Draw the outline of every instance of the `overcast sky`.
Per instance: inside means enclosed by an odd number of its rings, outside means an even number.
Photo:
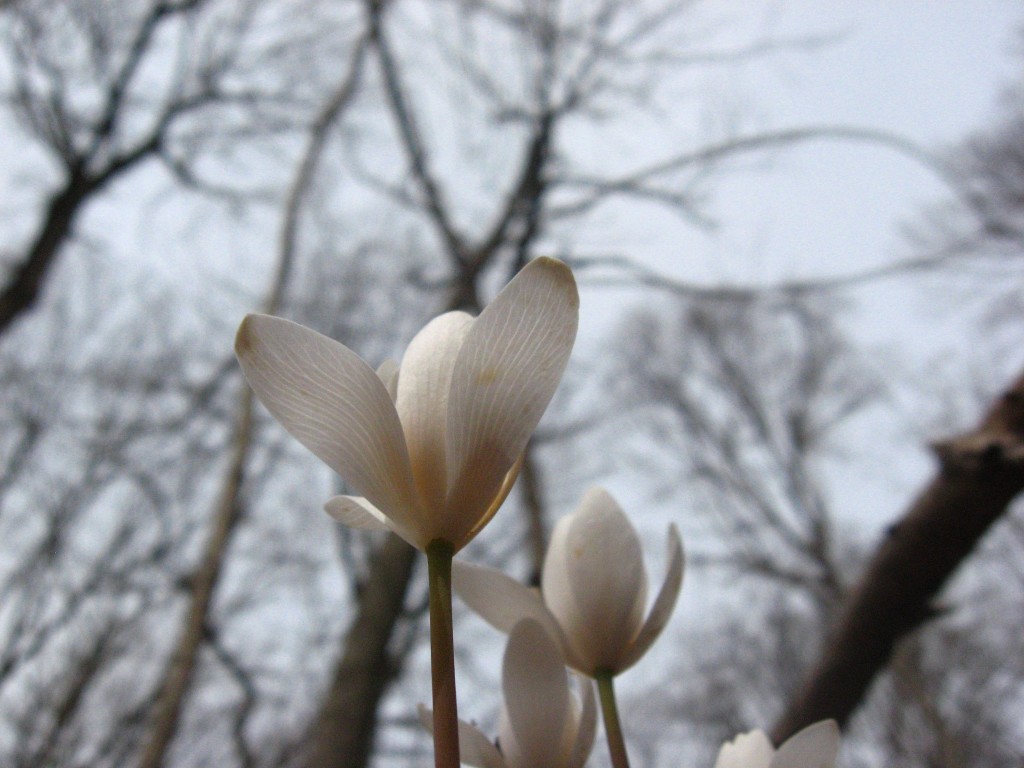
[[[714,111],[728,115],[733,108],[752,132],[819,124],[884,130],[938,153],[994,123],[1004,89],[1021,76],[1016,31],[1024,13],[1019,3],[995,0],[940,2],[867,0],[852,2],[731,0],[706,6],[723,14],[723,41],[820,37],[823,43],[811,49],[796,48],[707,74],[704,120],[713,125]],[[912,253],[901,228],[949,192],[941,178],[918,162],[880,145],[820,141],[772,154],[770,161],[715,181],[710,209],[720,226],[709,232],[677,227],[669,237],[648,236],[647,246],[633,251],[651,266],[689,282],[759,284],[851,274],[898,260]],[[939,434],[914,434],[907,421],[928,421],[914,410],[935,394],[921,378],[937,358],[955,370],[947,379],[971,384],[972,351],[966,341],[976,337],[963,316],[949,316],[932,307],[917,281],[880,281],[847,294],[859,309],[847,320],[894,396],[872,415],[856,423],[850,437],[851,450],[831,468],[835,506],[857,519],[865,545],[898,512],[933,469],[924,440]],[[599,291],[584,292],[584,331],[610,322]],[[1006,371],[976,371],[977,380],[994,389],[1005,385]],[[945,422],[921,427],[948,431],[961,427],[952,413]],[[1017,370],[1024,359],[1006,360],[1006,370]]]
[[[1020,70],[1014,31],[1023,15],[1019,4],[1003,0],[822,2],[818,0],[731,1],[736,18],[779,38],[819,34],[832,39],[811,51],[796,51],[759,60],[739,72],[730,73],[728,87],[751,104],[766,128],[836,124],[884,130],[920,143],[927,150],[938,150],[987,125],[998,112],[998,95]],[[724,260],[748,261],[753,251],[764,261],[764,279],[821,276],[885,262],[900,254],[903,244],[896,228],[922,204],[944,193],[942,182],[924,168],[888,149],[852,143],[815,143],[776,157],[771,173],[738,177],[716,196],[724,228],[703,242],[704,247]]]

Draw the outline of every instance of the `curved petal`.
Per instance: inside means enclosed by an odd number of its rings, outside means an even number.
[[[328,500],[324,505],[324,510],[337,521],[347,526],[358,530],[377,531],[389,530],[393,532],[415,547],[422,547],[421,538],[417,532],[397,523],[389,518],[363,497],[337,496]]]
[[[558,570],[566,575],[579,620],[581,636],[573,639],[596,669],[606,669],[618,674],[642,623],[647,591],[647,579],[643,565],[642,549],[637,533],[613,498],[604,489],[594,488],[586,493],[577,511],[573,513],[561,548],[549,547],[548,558],[565,560]]]
[[[371,530],[376,531],[391,530],[391,524],[386,516],[364,498],[340,495],[333,497],[324,504],[324,510],[336,520],[349,527],[360,530]]]
[[[235,351],[247,379],[257,397],[286,430],[396,522],[406,523],[416,510],[411,468],[399,419],[385,387],[373,369],[345,346],[303,326],[277,317],[249,314],[243,321],[236,336]]]
[[[525,619],[532,619],[542,626],[555,642],[564,648],[565,640],[560,627],[537,593],[500,571],[455,560],[452,572],[453,589],[466,604],[483,619],[500,631],[510,633],[519,622]]]
[[[505,703],[511,728],[523,757],[525,766],[542,766],[557,765],[560,761],[563,735],[569,716],[569,694],[566,670],[560,649],[544,628],[533,619],[524,619],[513,628],[505,652],[502,677]]]
[[[396,400],[399,375],[399,366],[397,362],[391,359],[387,359],[378,366],[376,371],[378,376],[384,384],[393,402]]]
[[[465,721],[459,720],[458,724],[460,747],[460,762],[476,768],[506,768],[506,763],[497,747],[478,729]]]
[[[460,750],[460,762],[478,768],[507,768],[505,761],[497,748],[489,741],[485,735],[474,726],[460,719],[458,723],[458,727]],[[421,723],[429,733],[433,733],[433,715],[432,711],[420,703],[417,708],[419,718]]]
[[[747,733],[737,735],[733,741],[724,743],[720,750],[713,768],[768,768],[771,763],[774,750],[766,734],[760,730],[755,730]]]
[[[668,535],[668,565],[665,579],[646,619],[623,662],[623,670],[631,666],[644,655],[663,630],[673,612],[682,585],[684,568],[684,557],[681,538],[677,527],[672,523]]]
[[[576,334],[579,302],[574,279],[567,266],[553,259],[539,258],[529,263],[480,314],[466,338],[456,362],[449,401],[447,437],[449,515],[470,520],[462,526],[472,528],[472,519],[487,509],[508,470],[518,458],[556,390],[566,366]]]
[[[510,722],[507,710],[503,707],[500,714],[498,728],[498,745],[508,768],[529,768]]]
[[[770,768],[832,768],[835,763],[839,747],[840,735],[836,722],[832,720],[824,720],[807,727],[800,731],[785,742],[776,753],[770,763]]]
[[[446,418],[453,371],[459,351],[474,321],[467,313],[449,312],[434,318],[411,341],[403,357],[397,383],[396,407],[404,434],[412,466],[412,472],[420,497],[432,514],[433,522],[439,523],[444,510],[447,487],[445,449]],[[429,538],[434,538],[441,532],[434,530]]]
[[[462,537],[452,542],[456,552],[472,540],[490,521],[500,508],[510,493],[521,471],[525,458],[525,451],[511,467],[483,515],[474,520],[471,528],[463,532]]]
[[[592,677],[597,670],[585,639],[589,629],[576,604],[568,571],[569,559],[565,556],[567,536],[572,522],[572,514],[558,520],[553,528],[542,570],[542,587],[543,601],[555,618],[566,641],[567,655],[571,667]]]
[[[588,677],[573,673],[577,686],[581,693],[581,705],[576,724],[576,732],[574,742],[566,764],[567,768],[583,768],[592,750],[596,734],[597,716],[597,710],[592,681]]]

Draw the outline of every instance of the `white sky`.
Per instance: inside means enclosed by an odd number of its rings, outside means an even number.
[[[887,130],[934,150],[956,142],[975,129],[983,129],[998,113],[998,95],[1020,72],[1020,59],[1014,56],[1014,29],[1024,18],[1024,8],[1010,0],[709,0],[704,7],[747,26],[728,30],[738,40],[819,34],[837,39],[812,51],[779,53],[709,77],[703,88],[721,100],[709,106],[704,118],[727,117],[733,107],[745,115],[751,128],[777,129],[807,125],[847,125]],[[722,228],[708,235],[691,230],[671,248],[693,257],[664,259],[665,241],[650,237],[646,261],[686,280],[762,282],[836,275],[889,262],[907,251],[898,226],[945,192],[940,180],[915,163],[883,148],[834,143],[818,143],[775,155],[770,166],[757,173],[742,172],[716,184],[711,209]],[[927,460],[898,453],[898,467],[891,467],[893,454],[886,452],[873,463],[844,467],[836,485],[857,488],[860,495],[846,507],[873,507],[883,516],[894,514],[929,468]],[[864,306],[864,337],[871,343],[905,349],[908,336],[922,333],[927,321],[905,293],[883,286],[857,294]],[[177,242],[182,252],[200,248],[238,254],[239,261],[270,254],[259,231],[222,230],[223,243],[210,243],[210,228],[203,228],[204,243]],[[609,318],[599,291],[584,289],[584,329],[593,336]],[[683,623],[697,598],[692,581],[685,589],[675,622]],[[135,251],[153,234],[133,229],[124,236],[126,250]],[[648,555],[659,578],[662,536],[659,532]],[[0,203],[4,223],[9,226],[19,211]],[[10,150],[0,153],[0,163],[10,162]],[[219,278],[204,271],[204,280]]]
[[[847,125],[884,130],[915,141],[932,151],[954,143],[972,130],[984,127],[998,111],[998,95],[1019,71],[1019,59],[1014,56],[1014,27],[1024,16],[1018,4],[1004,0],[952,1],[896,0],[749,2],[732,0],[738,17],[751,19],[751,27],[777,36],[819,34],[837,39],[812,51],[783,54],[757,62],[732,78],[731,87],[740,89],[768,129],[814,124]],[[832,142],[815,144],[779,155],[770,174],[738,176],[716,196],[725,234],[705,242],[705,249],[728,261],[730,252],[743,262],[755,251],[764,262],[764,279],[816,277],[887,262],[904,248],[896,227],[922,204],[945,191],[936,177],[912,161],[884,148]]]
[[[807,126],[845,126],[884,131],[938,153],[988,125],[1000,113],[999,96],[1021,71],[1015,29],[1024,18],[1020,5],[1008,0],[938,1],[718,0],[703,4],[698,15],[721,20],[708,22],[708,37],[718,49],[763,40],[816,37],[824,42],[811,49],[789,49],[730,67],[705,68],[702,83],[681,85],[675,104],[700,100],[696,118],[709,134],[742,135]],[[683,281],[713,284],[764,284],[851,274],[899,260],[911,254],[901,228],[949,191],[939,177],[916,161],[889,148],[845,141],[818,141],[751,158],[740,171],[715,178],[708,208],[719,227],[705,232],[650,210],[637,213],[623,206],[603,212],[591,235],[597,251],[622,236],[630,256]],[[912,321],[921,304],[906,285],[874,284],[856,295],[870,321],[862,329],[873,343],[902,348],[904,339],[893,338],[894,328],[917,334]],[[612,322],[605,303],[624,293],[592,291],[594,310],[583,327],[598,335]],[[650,159],[665,157],[671,150],[650,140]],[[644,152],[643,141],[624,149]]]
[[[1021,74],[1015,31],[1024,14],[1018,3],[1003,1],[859,0],[855,2],[733,0],[705,5],[729,20],[727,34],[739,41],[815,35],[835,39],[812,50],[784,52],[709,75],[705,90],[720,101],[711,107],[727,117],[734,108],[750,132],[813,125],[841,125],[888,131],[937,152],[957,144],[970,132],[987,128],[1000,113],[999,96]],[[650,235],[642,260],[659,270],[690,282],[757,284],[849,274],[892,262],[912,253],[900,228],[949,191],[938,177],[918,163],[887,148],[833,141],[819,142],[773,154],[769,163],[714,181],[711,209],[721,227],[710,233],[676,227],[669,238]],[[966,317],[938,318],[915,282],[878,282],[851,293],[860,310],[849,320],[883,379],[894,387],[893,400],[854,424],[847,436],[852,450],[829,467],[834,505],[868,544],[880,525],[899,513],[933,468],[921,434],[908,434],[907,421],[920,420],[921,389],[913,388],[937,357],[946,352],[954,371],[969,371],[972,360],[968,342],[974,332]],[[584,290],[582,328],[592,331],[612,324],[603,298],[623,297],[624,291]],[[989,372],[987,387],[1000,388],[1004,372]],[[946,434],[960,426],[952,415],[942,427]],[[631,484],[626,476],[614,489],[624,495]],[[1009,370],[1019,368],[1024,359],[1007,360]]]

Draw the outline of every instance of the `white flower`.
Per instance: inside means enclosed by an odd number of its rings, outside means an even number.
[[[825,720],[807,727],[790,738],[776,751],[763,731],[755,730],[737,736],[734,740],[723,745],[720,750],[714,768],[834,768],[840,736],[838,727],[834,720]]]
[[[549,633],[533,620],[525,619],[512,629],[505,652],[502,675],[505,704],[499,723],[498,749],[477,728],[463,721],[459,722],[460,758],[463,763],[480,768],[583,768],[592,748],[596,729],[596,705],[591,682],[581,677],[575,678],[581,696],[575,696],[571,690],[561,650]],[[432,713],[421,706],[420,716],[428,730],[432,730]]]
[[[521,455],[557,387],[568,360],[578,323],[578,296],[573,276],[564,263],[541,257],[528,264],[476,319],[462,312],[449,312],[434,319],[412,339],[398,372],[388,383],[347,347],[298,324],[272,316],[248,315],[239,328],[235,348],[248,382],[267,409],[297,439],[345,479],[361,496],[339,496],[326,503],[328,512],[349,526],[392,530],[422,551],[434,540],[443,540],[458,551],[480,531],[505,499],[518,472]]]
[[[569,665],[590,676],[609,673],[616,676],[639,660],[661,633],[672,612],[682,584],[683,554],[679,533],[674,525],[669,528],[667,575],[649,612],[645,613],[648,585],[638,534],[614,499],[600,487],[588,491],[576,511],[560,520],[555,527],[543,567],[541,596],[496,570],[455,562],[453,573],[454,590],[478,614],[500,630],[508,632],[522,617],[538,620],[562,645]]]

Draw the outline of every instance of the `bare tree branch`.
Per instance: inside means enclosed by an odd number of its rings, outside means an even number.
[[[932,445],[939,462],[939,471],[880,546],[848,600],[825,648],[801,689],[773,729],[773,738],[778,744],[807,724],[830,717],[844,724],[859,705],[876,674],[887,665],[898,641],[925,623],[934,612],[933,600],[991,525],[1004,514],[1009,504],[1024,488],[1024,374],[992,406],[976,430]]]
[[[239,399],[229,461],[211,519],[211,530],[200,564],[190,580],[191,591],[189,604],[181,631],[170,660],[158,699],[148,740],[139,762],[140,768],[160,768],[176,732],[197,663],[197,654],[203,642],[212,599],[223,569],[227,550],[242,510],[241,492],[247,463],[253,444],[253,416],[254,400],[251,388],[243,386]],[[365,42],[359,41],[355,46],[344,79],[311,128],[308,142],[288,198],[280,242],[276,273],[263,309],[267,314],[276,311],[284,294],[296,255],[297,220],[314,176],[315,169],[324,146],[327,134],[357,92],[365,50]]]
[[[397,536],[390,533],[374,554],[360,599],[357,615],[347,632],[343,651],[311,735],[312,744],[305,764],[306,768],[350,768],[366,765],[372,752],[376,732],[379,703],[385,690],[398,671],[398,659],[393,659],[387,644],[401,613],[418,552]]]

